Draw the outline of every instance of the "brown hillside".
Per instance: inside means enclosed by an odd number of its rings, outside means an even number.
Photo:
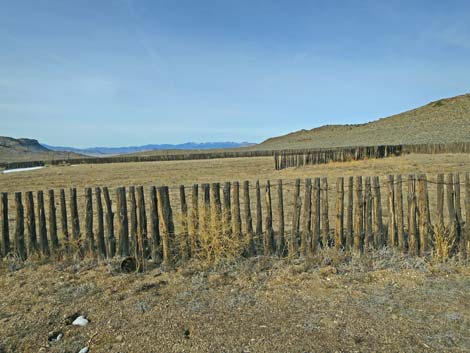
[[[23,138],[18,139],[0,136],[0,163],[9,162],[31,161],[40,160],[46,161],[56,159],[64,159],[76,157],[84,157],[78,154],[65,152],[52,151],[39,144],[38,140]]]
[[[460,96],[436,101],[419,108],[364,124],[352,125],[328,125],[308,130],[302,130],[285,135],[269,139],[258,145],[251,147],[257,149],[277,149],[333,147],[384,144],[410,144],[431,143],[470,142],[470,93]]]

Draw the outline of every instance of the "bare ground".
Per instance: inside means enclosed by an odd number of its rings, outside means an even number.
[[[456,263],[439,265],[419,259],[412,259],[382,251],[360,258],[351,258],[331,252],[323,252],[314,259],[289,261],[263,257],[241,260],[237,263],[210,270],[195,262],[176,271],[163,271],[157,267],[144,274],[123,274],[115,269],[115,264],[50,263],[41,265],[28,263],[20,269],[15,262],[3,263],[0,278],[0,352],[77,352],[87,345],[91,352],[406,352],[470,352],[470,267]],[[87,327],[77,327],[66,324],[66,317],[78,312],[91,320]],[[61,331],[64,335],[59,342],[47,342],[51,331]]]

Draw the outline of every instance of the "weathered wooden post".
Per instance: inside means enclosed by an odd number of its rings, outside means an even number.
[[[300,179],[296,179],[294,189],[293,210],[293,214],[292,229],[289,240],[288,247],[289,256],[292,257],[297,253],[299,237],[300,219],[301,204],[300,195]]]
[[[211,232],[214,237],[218,237],[223,231],[222,224],[222,210],[220,194],[220,183],[212,183],[210,186],[211,197],[210,195],[211,203],[211,226],[212,230]]]
[[[106,220],[106,226],[107,232],[106,237],[108,244],[107,254],[111,258],[115,256],[116,252],[116,241],[114,231],[114,214],[112,210],[112,204],[108,188],[104,186],[103,190],[104,200],[105,200],[106,214],[105,218]]]
[[[311,248],[312,254],[316,252],[320,240],[321,234],[321,203],[320,205],[321,200],[321,196],[320,178],[316,177],[314,180],[313,184],[312,207],[312,239]]]
[[[239,185],[238,181],[236,181],[232,183],[233,190],[232,191],[233,196],[232,211],[232,222],[233,236],[239,239],[240,239],[242,235],[241,226],[240,200],[239,193]]]
[[[382,209],[381,198],[380,185],[379,176],[374,176],[372,182],[373,180],[373,207],[374,213],[373,211],[374,223],[373,221],[374,227],[374,246],[377,247],[382,246],[384,237],[383,234],[383,230]]]
[[[276,252],[277,256],[285,256],[285,229],[284,216],[283,193],[283,188],[282,179],[279,179],[277,185],[278,198],[277,217],[278,227],[278,231],[275,237]]]
[[[136,197],[138,221],[137,239],[139,250],[139,260],[142,267],[142,271],[146,269],[146,260],[150,255],[150,250],[148,242],[147,231],[147,216],[146,211],[145,198],[143,186],[138,186],[136,189]]]
[[[312,225],[311,219],[312,215],[311,212],[312,206],[311,202],[312,190],[312,186],[311,179],[307,178],[305,181],[304,200],[303,205],[304,203],[301,235],[300,252],[301,256],[306,256],[311,253],[311,223]]]
[[[449,220],[452,230],[455,234],[457,243],[459,243],[460,239],[460,229],[455,208],[455,194],[453,178],[453,174],[449,173],[447,176],[447,182],[446,186],[447,200]]]
[[[85,188],[85,218],[86,240],[86,244],[85,248],[87,253],[93,257],[96,255],[93,228],[93,215],[92,196],[92,192],[91,188]]]
[[[1,205],[2,227],[2,248],[3,254],[1,254],[5,257],[9,254],[11,250],[9,232],[8,206],[8,194],[6,193],[1,193],[1,200],[0,207]]]
[[[202,200],[203,204],[201,226],[201,231],[206,239],[210,231],[209,227],[210,219],[210,185],[208,184],[201,184],[202,192]]]
[[[343,248],[344,242],[344,183],[344,178],[338,176],[336,186],[337,190],[336,207],[336,212],[335,235],[335,246],[338,250]]]
[[[247,244],[248,250],[247,248],[248,255],[253,255],[256,253],[256,249],[254,241],[254,235],[252,222],[251,205],[250,195],[249,188],[249,181],[244,181],[243,186],[243,195],[244,213],[244,217],[246,232],[245,230],[248,246]]]
[[[156,187],[151,185],[150,190],[150,216],[151,228],[152,250],[152,258],[155,264],[161,262],[161,243],[159,221],[157,195]]]
[[[348,182],[348,202],[347,206],[346,227],[346,248],[347,250],[351,250],[353,246],[354,233],[353,232],[353,219],[354,187],[354,177],[350,175]]]
[[[321,180],[321,194],[322,216],[322,244],[324,248],[328,247],[329,245],[329,235],[330,229],[329,229],[328,200],[328,184],[327,179],[328,178],[324,177]]]
[[[53,252],[57,252],[59,248],[59,241],[57,233],[57,223],[56,210],[55,201],[54,190],[49,190],[48,192],[49,206],[49,232],[51,240],[52,248]]]
[[[192,188],[191,201],[191,226],[190,230],[191,256],[194,256],[197,252],[198,246],[199,224],[199,199],[198,197],[199,193],[198,184],[193,184]]]
[[[404,229],[404,217],[403,204],[402,181],[402,175],[397,175],[395,187],[396,200],[396,212],[397,228],[398,248],[400,252],[404,252],[405,248]]]
[[[134,255],[138,259],[138,255],[140,251],[138,242],[137,237],[137,208],[136,203],[135,186],[130,186],[128,191],[129,203],[129,211],[130,233],[130,253]]]
[[[104,231],[103,210],[101,194],[101,190],[99,187],[95,187],[95,195],[97,215],[97,233],[98,249],[98,253],[101,259],[105,259],[107,257],[106,244],[105,245]]]
[[[270,182],[271,181],[267,180],[265,190],[265,231],[263,240],[264,250],[264,255],[269,255],[273,253],[274,247],[274,234],[272,224],[272,204],[271,197]]]
[[[226,182],[224,183],[223,192],[223,217],[224,233],[227,235],[231,235],[232,233],[231,208],[231,184],[230,182]]]
[[[75,241],[79,241],[78,240],[81,236],[80,231],[80,227],[78,211],[77,200],[77,196],[76,189],[71,187],[70,192],[70,210],[71,214],[72,232],[72,236]]]
[[[46,219],[44,203],[43,191],[37,191],[37,213],[39,222],[38,226],[39,234],[39,242],[42,255],[46,256],[50,256],[50,250],[47,236]]]
[[[427,213],[429,208],[427,195],[426,176],[422,174],[418,176],[418,197],[419,221],[420,251],[420,256],[426,256],[428,249],[428,241],[430,226],[428,223]]]
[[[371,181],[370,177],[366,177],[364,184],[365,187],[364,198],[364,249],[367,250],[373,246],[373,229],[372,222],[373,224],[372,217],[372,198]]]
[[[39,249],[38,248],[37,236],[36,229],[36,224],[34,207],[33,192],[29,191],[25,193],[26,225],[26,229],[28,236],[28,241],[29,255],[37,254]]]
[[[174,226],[171,207],[170,203],[169,192],[168,187],[164,186],[158,188],[158,205],[159,215],[161,234],[162,245],[163,251],[163,262],[162,262],[164,266],[172,266],[173,262],[172,244],[174,233]]]
[[[416,196],[415,175],[408,175],[408,183],[409,205],[409,251],[410,255],[414,255],[414,256],[418,255],[419,245],[417,230],[416,214],[417,212]]]
[[[363,213],[364,203],[362,189],[362,176],[356,176],[355,183],[355,193],[354,198],[355,202],[354,215],[354,251],[358,253],[362,252],[363,232]]]
[[[120,187],[116,189],[117,218],[117,220],[119,239],[119,251],[120,256],[130,256],[129,241],[129,230],[127,209],[126,192],[124,187]]]
[[[182,231],[180,235],[180,243],[182,260],[185,261],[190,257],[191,251],[191,243],[189,237],[188,211],[187,203],[186,200],[185,189],[184,185],[180,185],[179,188],[180,203],[181,217],[181,227]]]
[[[255,233],[257,237],[258,242],[262,236],[263,232],[262,225],[262,214],[261,197],[260,184],[258,179],[256,182],[256,217],[257,215],[256,222],[256,228]]]
[[[68,256],[69,252],[69,235],[68,228],[67,211],[65,194],[65,190],[64,189],[60,189],[60,204],[61,224],[62,236],[63,236],[65,252]]]
[[[437,177],[437,198],[436,217],[438,226],[442,228],[444,225],[444,194],[445,196],[444,189],[444,174],[438,174]]]
[[[21,192],[15,192],[15,207],[16,211],[15,224],[15,252],[18,257],[23,260],[27,260],[27,255],[24,237],[24,209],[22,203],[22,196]]]
[[[397,244],[396,239],[396,220],[395,213],[396,215],[395,205],[394,182],[394,176],[389,174],[388,179],[388,220],[389,218],[388,226],[388,230],[389,244],[391,248],[395,248]]]

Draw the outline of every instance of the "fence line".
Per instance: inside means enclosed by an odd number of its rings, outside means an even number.
[[[221,242],[225,241],[240,242],[239,256],[252,256],[261,254],[283,256],[305,256],[313,254],[319,249],[329,247],[360,253],[385,246],[416,256],[427,256],[433,251],[438,251],[434,242],[434,228],[446,225],[455,235],[455,247],[451,250],[465,259],[469,250],[470,232],[470,173],[466,173],[462,183],[459,174],[437,174],[436,182],[429,180],[425,174],[402,176],[389,176],[381,181],[378,176],[339,178],[330,181],[326,177],[294,181],[293,188],[286,188],[291,183],[280,180],[274,183],[267,181],[263,186],[257,181],[253,190],[248,181],[192,185],[188,194],[184,185],[172,190],[166,186],[151,186],[147,191],[141,186],[119,187],[112,191],[105,187],[87,188],[83,190],[84,203],[78,203],[79,196],[75,187],[68,190],[60,189],[58,195],[54,190],[8,194],[2,193],[0,199],[0,214],[1,229],[0,257],[13,255],[21,259],[53,256],[59,258],[70,256],[104,258],[134,256],[140,264],[149,259],[170,266],[177,265],[199,255],[202,248],[214,246],[211,241]],[[436,185],[436,206],[430,202],[428,183]]]

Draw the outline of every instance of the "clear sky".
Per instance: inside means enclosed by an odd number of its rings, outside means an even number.
[[[36,138],[48,144],[77,146],[110,146],[231,140],[257,142],[269,137],[326,124],[365,122],[413,108],[441,98],[470,92],[470,1],[399,1],[359,0],[355,1],[249,0],[0,0],[0,135]]]

